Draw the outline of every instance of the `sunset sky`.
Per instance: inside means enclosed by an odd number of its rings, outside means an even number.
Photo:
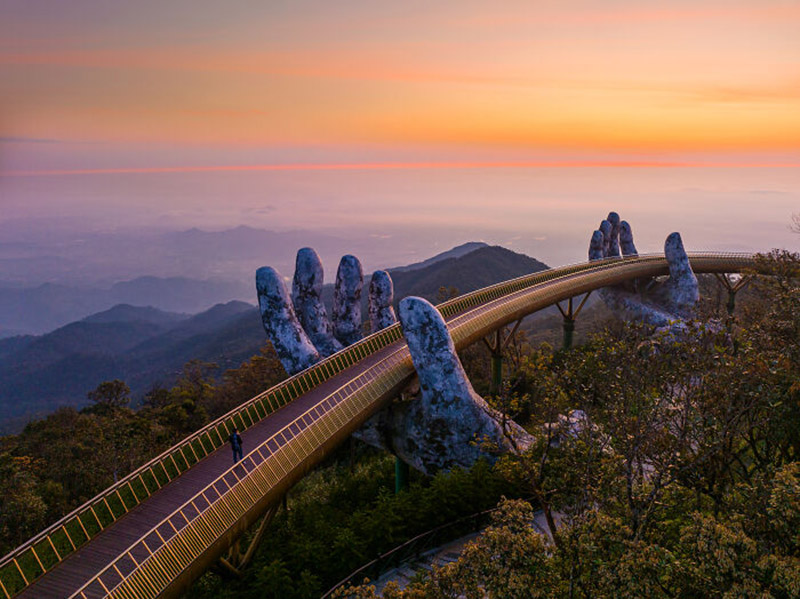
[[[569,178],[569,167],[625,170],[647,167],[716,169],[721,182],[732,166],[783,171],[779,192],[798,200],[800,151],[800,0],[577,1],[439,2],[200,0],[123,2],[104,0],[0,0],[0,189],[9,219],[42,214],[56,205],[69,212],[52,194],[63,189],[82,207],[147,205],[145,175],[171,178],[158,202],[172,210],[187,210],[186,189],[205,188],[196,178],[203,174],[262,172],[262,184],[275,169],[288,168],[299,186],[305,169],[394,170],[416,178],[421,170],[535,169],[555,165]],[[223,200],[199,193],[194,208],[211,210]],[[325,200],[311,190],[298,209],[312,211]],[[228,196],[227,205],[252,208],[247,199]],[[265,196],[281,187],[264,183]],[[396,171],[383,182],[388,186],[400,176]]]

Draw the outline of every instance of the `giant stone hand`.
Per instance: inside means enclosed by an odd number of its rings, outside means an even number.
[[[531,443],[531,437],[515,423],[507,421],[504,428],[487,404],[473,389],[459,360],[445,323],[438,311],[426,301],[419,298],[405,298],[400,305],[401,322],[419,378],[421,391],[418,397],[394,402],[370,418],[354,436],[370,444],[393,452],[408,464],[425,473],[459,466],[468,467],[480,457],[494,459],[497,452],[523,449]],[[273,268],[265,267],[257,271],[257,286],[263,324],[285,369],[291,375],[303,370],[331,353],[338,340],[347,346],[361,338],[360,294],[363,284],[362,267],[354,256],[345,256],[340,263],[334,295],[333,328],[320,299],[323,276],[321,263],[315,252],[308,247],[298,251],[293,289],[294,303],[290,302],[283,280]],[[373,276],[369,291],[370,317],[373,333],[397,322],[392,306],[393,288],[390,274],[378,270]]]
[[[406,297],[399,304],[400,320],[419,380],[421,395],[415,399],[395,402],[369,420],[357,434],[359,438],[372,445],[390,450],[415,469],[428,474],[458,466],[466,468],[482,457],[493,462],[498,453],[524,450],[532,444],[533,437],[513,421],[506,421],[505,428],[500,424],[501,419],[474,390],[459,359],[445,322],[438,310],[423,298]]]
[[[293,375],[316,363],[322,357],[326,357],[361,338],[361,323],[360,296],[363,285],[362,267],[358,259],[352,256],[344,256],[340,264],[334,294],[334,321],[332,326],[320,297],[323,283],[323,271],[320,259],[312,248],[302,248],[297,254],[295,275],[293,281],[293,301],[290,300],[281,276],[272,267],[263,267],[257,270],[256,283],[263,325],[287,374]]]
[[[693,317],[696,305],[699,300],[698,281],[692,270],[679,233],[675,232],[667,237],[664,248],[670,276],[665,280],[636,280],[631,283],[602,288],[599,293],[603,300],[612,310],[621,312],[630,319],[644,322],[660,328],[675,326]],[[592,235],[589,246],[589,260],[621,257],[637,256],[630,224],[621,220],[616,212],[611,212]]]

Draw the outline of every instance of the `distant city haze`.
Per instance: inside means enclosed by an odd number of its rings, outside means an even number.
[[[776,246],[798,250],[800,237],[790,231],[792,213],[800,211],[800,169],[756,167],[559,167],[490,168],[413,168],[378,170],[240,172],[80,175],[31,178],[14,177],[3,180],[0,260],[31,258],[30,270],[15,270],[14,278],[31,285],[39,276],[44,280],[123,280],[139,275],[234,278],[243,276],[237,265],[230,265],[230,271],[197,263],[194,256],[159,255],[150,237],[155,233],[199,228],[206,231],[220,231],[244,225],[257,229],[304,232],[279,247],[263,247],[262,262],[286,269],[293,261],[296,250],[305,245],[317,246],[331,281],[342,250],[359,254],[367,271],[418,261],[466,241],[483,241],[523,252],[554,266],[584,260],[590,234],[611,209],[631,223],[640,252],[661,251],[666,234],[680,230],[689,249],[765,251]],[[127,257],[140,265],[134,270],[121,263],[115,277],[113,263],[101,272],[55,265],[53,273],[38,269],[43,255],[78,258],[89,234],[126,242]],[[89,257],[95,262],[114,256],[95,253]],[[251,247],[248,256],[256,259],[260,248]],[[0,279],[12,278],[8,270]]]

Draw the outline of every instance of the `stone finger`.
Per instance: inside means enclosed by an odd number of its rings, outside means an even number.
[[[620,218],[618,213],[611,211],[606,220],[611,224],[609,248],[608,255],[612,257],[616,257],[620,256],[619,236],[620,232]]]
[[[623,256],[638,256],[638,253],[634,243],[632,229],[627,221],[621,221],[620,225],[619,238],[620,248]]]
[[[612,227],[611,223],[607,220],[602,220],[598,230],[602,232],[603,236],[603,257],[607,257],[610,256],[610,252],[611,236]]]
[[[256,271],[256,284],[259,307],[265,331],[275,349],[279,359],[290,376],[311,366],[320,359],[320,355],[298,321],[285,286],[281,277],[272,267],[262,267]]]
[[[383,270],[379,270],[374,272],[371,278],[369,289],[369,301],[368,305],[371,330],[374,333],[394,324],[397,320],[393,306],[393,283],[391,277],[387,271]]]
[[[596,230],[592,235],[589,246],[588,256],[590,261],[603,259],[604,257],[603,245],[604,241],[602,231]]]
[[[301,325],[314,345],[322,356],[326,357],[342,349],[342,345],[334,338],[332,327],[328,318],[326,309],[321,299],[324,274],[320,258],[312,248],[302,248],[297,252],[296,265],[292,288],[292,300],[296,314]]]
[[[349,346],[362,338],[361,299],[361,294],[363,286],[363,273],[361,263],[354,255],[344,255],[341,260],[338,268],[334,292],[333,309],[333,329],[335,338],[344,346]]]
[[[666,238],[664,250],[670,274],[669,287],[669,297],[675,308],[684,311],[693,307],[699,300],[699,292],[697,279],[691,268],[688,256],[685,250],[679,233],[673,232]]]

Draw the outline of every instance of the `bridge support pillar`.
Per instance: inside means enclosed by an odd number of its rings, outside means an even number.
[[[751,277],[746,275],[741,277],[737,280],[732,280],[728,274],[719,274],[715,273],[716,278],[728,292],[728,300],[726,306],[729,317],[732,317],[735,310],[735,300],[737,292],[747,286],[751,280]]]
[[[563,340],[562,345],[563,349],[567,350],[571,349],[573,342],[575,323],[574,319],[565,317],[563,321]]]
[[[244,552],[241,551],[241,542],[242,538],[237,539],[228,551],[226,556],[220,558],[219,562],[225,572],[236,577],[241,577],[243,569],[247,567],[252,559],[256,550],[263,538],[266,530],[272,521],[278,510],[279,504],[275,503],[266,513],[254,535],[250,540]]]
[[[489,350],[491,363],[491,381],[490,394],[497,395],[501,392],[503,378],[502,373],[502,363],[503,351],[508,345],[516,333],[522,321],[521,319],[515,323],[511,331],[508,335],[504,335],[504,329],[497,329],[494,334],[494,339],[490,341],[483,337],[483,341]]]
[[[409,465],[396,456],[395,465],[395,493],[397,494],[408,488],[409,470]]]
[[[566,309],[561,306],[560,302],[555,304],[562,315],[563,319],[563,341],[562,346],[565,351],[571,349],[573,342],[575,326],[575,321],[578,315],[584,306],[591,292],[587,292],[576,309],[573,306],[573,299],[571,296],[568,300]]]
[[[499,394],[502,383],[502,330],[498,329],[495,333],[495,341],[490,349],[491,371],[491,391],[494,395]]]

